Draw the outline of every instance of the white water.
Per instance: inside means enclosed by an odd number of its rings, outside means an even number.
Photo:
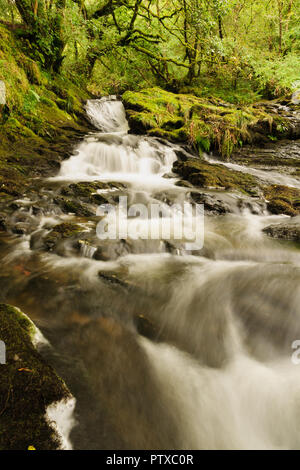
[[[79,179],[83,181],[96,179],[113,180],[120,178],[124,181],[128,180],[139,185],[148,184],[149,180],[157,180],[157,185],[162,184],[161,177],[170,171],[175,160],[176,156],[172,148],[161,144],[155,139],[127,135],[128,126],[123,105],[121,101],[102,99],[87,101],[87,112],[91,120],[102,132],[101,134],[94,134],[86,138],[78,148],[76,154],[62,164],[58,177],[62,179],[75,180]]]
[[[119,180],[131,182],[136,181],[139,185],[143,185],[143,181],[147,185],[149,181],[157,180],[157,186],[161,181],[161,176],[171,170],[172,165],[176,158],[173,150],[149,139],[137,139],[132,136],[125,135],[119,138],[114,142],[103,142],[98,140],[96,136],[87,138],[79,147],[76,155],[63,163],[59,175],[61,179],[86,181],[93,180]]]
[[[76,401],[73,396],[70,398],[59,402],[53,403],[47,407],[46,414],[46,418],[50,423],[52,427],[57,434],[61,441],[61,445],[60,450],[72,450],[72,445],[70,439],[70,434],[72,429],[76,423],[74,416],[74,412]]]
[[[179,238],[183,241],[193,240],[193,216],[191,212],[183,214],[181,207],[171,210],[169,206],[154,198],[155,193],[163,191],[172,192],[174,202],[183,202],[184,189],[175,186],[176,178],[164,178],[164,175],[171,172],[176,155],[171,146],[165,145],[153,138],[140,137],[126,134],[128,128],[122,103],[117,100],[90,100],[87,105],[87,112],[92,121],[103,133],[88,136],[79,146],[75,155],[62,163],[59,175],[54,180],[87,181],[99,180],[106,181],[116,181],[125,183],[131,188],[131,200],[146,205],[153,203],[159,203],[164,214],[163,218],[152,216],[148,220],[141,218],[127,221],[127,212],[122,214],[122,218],[115,221],[108,215],[106,220],[111,225],[118,222],[123,228],[125,223],[128,228],[128,238],[133,239],[149,239],[149,234],[166,234],[168,239]],[[182,237],[176,235],[176,229],[180,224],[186,226]],[[197,237],[203,239],[202,230],[197,228]],[[167,225],[171,226],[170,230],[163,230]],[[120,229],[111,229],[120,233]],[[154,238],[160,239],[160,235]],[[201,222],[199,217],[199,227]]]
[[[232,449],[243,450],[299,448],[299,438],[300,426],[299,419],[300,405],[299,401],[300,387],[300,378],[295,372],[295,367],[289,361],[265,365],[242,354],[236,356],[228,366],[222,369],[212,369],[202,366],[188,355],[169,345],[156,345],[142,338],[142,343],[152,363],[162,390],[162,398],[176,411],[178,423],[182,430],[182,449],[227,450]]]
[[[88,100],[86,107],[86,111],[88,116],[95,127],[104,132],[122,133],[126,133],[128,130],[128,124],[126,119],[124,107],[120,101],[116,100],[116,97],[112,96],[110,97],[104,98],[97,100]]]

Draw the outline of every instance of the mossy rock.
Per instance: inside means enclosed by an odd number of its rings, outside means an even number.
[[[297,242],[298,244],[300,241],[300,224],[294,223],[285,223],[280,224],[275,224],[264,228],[263,231],[265,233],[272,238],[284,240]]]
[[[85,202],[93,204],[101,204],[107,202],[107,198],[102,195],[97,193],[97,190],[108,190],[114,188],[118,188],[119,186],[114,185],[110,183],[94,182],[82,182],[78,183],[73,183],[67,187],[66,187],[61,190],[62,195],[77,198]]]
[[[300,190],[295,188],[288,187],[280,185],[273,185],[264,188],[264,195],[268,202],[267,207],[270,212],[278,215],[283,214],[293,216],[300,214]]]
[[[95,205],[107,204],[113,202],[116,195],[122,192],[126,187],[123,183],[113,182],[115,183],[103,182],[96,181],[94,182],[85,182],[73,183],[66,187],[61,190],[61,194],[65,197],[76,199],[77,202],[78,199],[84,203]],[[97,193],[98,190],[107,191],[105,194]]]
[[[234,149],[238,147],[241,143],[251,141],[251,134],[249,129],[255,124],[264,121],[268,124],[268,134],[272,125],[273,119],[262,107],[258,108],[250,106],[237,107],[218,99],[202,98],[189,94],[175,94],[156,87],[134,92],[128,91],[122,95],[130,127],[133,132],[138,134],[144,133],[165,138],[173,142],[186,142],[200,153],[213,149],[217,151],[225,158],[229,158]]]
[[[68,400],[71,396],[63,381],[59,378],[52,367],[42,358],[33,345],[34,336],[37,330],[29,318],[18,309],[9,305],[0,304],[0,339],[6,344],[6,364],[0,364],[0,450],[27,450],[30,445],[39,450],[54,450],[59,448],[61,444],[60,439],[51,424],[46,418],[46,411],[48,406],[62,400]]]
[[[47,235],[44,240],[44,242],[46,249],[51,250],[61,241],[69,239],[74,239],[79,238],[80,235],[84,230],[80,225],[72,223],[62,223],[53,227],[53,228]]]
[[[87,217],[95,215],[90,209],[83,204],[77,201],[72,200],[65,197],[56,197],[55,199],[54,197],[54,202],[60,207],[63,212],[68,214],[71,213],[81,217]]]
[[[204,188],[222,188],[228,190],[236,190],[249,195],[257,195],[258,182],[256,178],[251,175],[231,170],[222,165],[215,165],[199,159],[190,159],[186,161],[176,161],[173,166],[173,171],[180,175],[185,180],[196,186]]]
[[[28,79],[32,84],[41,85],[45,82],[43,78],[38,64],[33,60],[24,54],[21,54],[19,58],[18,59],[18,65],[24,69]]]

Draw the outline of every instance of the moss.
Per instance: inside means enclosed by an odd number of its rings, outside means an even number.
[[[52,80],[47,79],[40,69],[38,64],[22,52],[22,45],[12,32],[0,24],[0,80],[4,81],[6,88],[6,97],[7,105],[2,111],[2,120],[7,119],[7,114],[11,119],[10,124],[14,123],[15,133],[27,138],[35,135],[44,139],[48,142],[56,137],[60,129],[69,126],[79,131],[81,127],[77,124],[78,116],[82,117],[84,101],[89,95],[64,77],[55,76],[55,87]],[[0,153],[3,146],[2,135],[4,131],[0,129]],[[14,135],[10,132],[8,140],[14,140]],[[63,97],[64,104],[60,101]],[[5,130],[9,132],[9,127]]]
[[[127,112],[129,123],[133,132],[141,133],[146,132],[152,135],[162,137],[175,142],[187,142],[201,153],[212,149],[216,150],[225,158],[229,158],[234,149],[243,142],[251,141],[250,126],[265,120],[272,129],[272,116],[265,112],[262,107],[245,106],[238,108],[217,98],[202,98],[189,94],[175,94],[156,87],[135,92],[128,91],[122,96]]]
[[[191,159],[184,162],[178,161],[174,162],[173,170],[177,173],[184,179],[196,186],[208,188],[224,188],[227,190],[237,190],[250,195],[257,195],[258,181],[252,175],[230,170],[222,165],[214,165],[199,159]]]
[[[21,54],[19,58],[17,59],[18,63],[19,66],[23,68],[25,72],[30,83],[38,85],[42,85],[44,82],[39,66],[35,61],[25,55],[26,54]]]
[[[28,138],[37,139],[37,137],[35,133],[29,128],[20,123],[16,118],[12,117],[10,117],[6,122],[4,130],[10,141],[17,140],[19,140],[21,136],[22,137]]]
[[[53,101],[50,99],[46,97],[42,97],[41,99],[41,103],[42,103],[51,108],[55,108],[55,109],[57,108],[57,104]]]
[[[72,200],[65,197],[58,197],[54,199],[54,202],[59,205],[63,212],[68,213],[73,213],[77,215],[78,216],[87,217],[95,215],[94,213],[81,203],[77,201]]]
[[[50,450],[57,449],[60,444],[58,437],[45,417],[47,407],[54,402],[69,398],[70,394],[64,383],[56,374],[52,367],[48,365],[34,347],[32,343],[32,337],[35,331],[35,326],[22,312],[11,306],[0,303],[0,339],[6,343],[6,364],[0,365],[0,450],[27,450],[30,444],[39,450]]]
[[[268,202],[267,205],[269,211],[274,214],[284,214],[288,215],[293,216],[300,214],[300,203],[299,205],[300,197],[300,190],[293,188],[283,186],[279,185],[274,185],[264,188],[264,194]]]
[[[73,183],[67,187],[62,189],[62,194],[67,195],[71,195],[76,197],[91,198],[89,197],[99,189],[107,189],[109,188],[109,184],[98,182],[83,182],[79,183]]]
[[[23,97],[30,85],[24,68],[20,67],[18,64],[21,60],[20,53],[17,46],[16,41],[12,33],[6,29],[3,25],[0,25],[0,80],[4,80],[6,87],[6,97],[7,105],[10,110],[19,110],[23,105]]]
[[[79,183],[74,183],[62,189],[61,193],[65,196],[75,198],[80,198],[81,201],[88,203],[97,205],[109,202],[108,201],[107,197],[101,194],[97,194],[97,190],[124,189],[124,185],[121,183],[114,183],[92,182],[81,182]]]
[[[45,238],[44,243],[48,250],[52,250],[56,245],[60,241],[75,237],[80,235],[83,231],[82,227],[77,224],[71,223],[63,223],[55,226]]]

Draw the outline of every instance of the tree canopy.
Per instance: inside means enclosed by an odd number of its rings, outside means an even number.
[[[211,86],[218,88],[226,86],[234,91],[250,82],[252,89],[275,95],[292,88],[294,82],[300,79],[300,27],[299,22],[300,0],[207,0],[0,0],[0,21],[16,31],[32,58],[40,62],[42,68],[51,72],[62,72],[76,76],[87,81],[92,91],[99,92],[103,90],[121,92],[128,88],[156,84],[174,91],[190,86],[209,91]]]

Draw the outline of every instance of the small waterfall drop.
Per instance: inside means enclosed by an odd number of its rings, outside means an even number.
[[[153,177],[156,182],[166,173],[170,172],[176,156],[172,147],[162,144],[154,138],[149,138],[127,134],[128,128],[123,103],[114,99],[89,100],[86,107],[87,113],[92,123],[102,132],[88,136],[77,148],[77,154],[62,163],[61,170],[57,178],[84,181],[104,179],[118,179],[122,181],[136,181],[140,186],[143,181],[147,184]]]
[[[115,96],[105,97],[100,99],[92,100],[88,100],[86,106],[86,111],[89,118],[93,124],[98,129],[103,132],[108,132],[125,133],[129,130],[128,124],[126,119],[125,110],[121,102],[122,101],[117,100]]]

